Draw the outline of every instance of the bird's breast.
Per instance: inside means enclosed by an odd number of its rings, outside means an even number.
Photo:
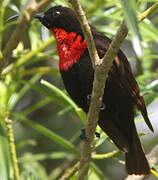
[[[56,28],[52,28],[53,35],[55,36],[57,43],[57,49],[59,57],[59,67],[61,71],[66,71],[74,65],[80,58],[84,53],[87,48],[87,44],[85,38],[83,41],[81,35],[76,34],[78,33],[72,32],[69,33],[64,30],[65,29]]]

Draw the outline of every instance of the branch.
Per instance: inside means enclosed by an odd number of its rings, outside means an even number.
[[[9,147],[11,159],[12,164],[13,168],[13,172],[14,180],[20,180],[20,176],[19,171],[18,162],[17,158],[16,149],[14,137],[13,131],[12,120],[10,119],[8,119],[8,115],[10,114],[6,113],[5,121],[7,136],[8,134]]]
[[[110,45],[105,55],[102,60],[99,59],[91,31],[87,20],[81,6],[77,0],[69,0],[69,1],[74,9],[80,22],[84,35],[86,39],[87,45],[91,59],[92,59],[93,66],[95,70],[95,71],[92,94],[91,98],[91,102],[88,114],[86,127],[85,130],[86,137],[88,138],[88,142],[82,142],[82,146],[81,157],[79,175],[79,180],[82,180],[87,175],[90,161],[91,159],[91,146],[93,142],[93,139],[98,120],[100,108],[104,91],[106,80],[107,74],[111,67],[114,59],[121,45],[128,33],[128,29],[124,20],[122,22],[118,30],[116,35]],[[142,20],[158,8],[158,3],[155,3],[154,8],[152,5],[152,11],[146,11],[146,12],[143,16],[139,15],[139,19]]]
[[[59,180],[69,180],[77,171],[79,167],[79,162],[77,162],[73,167],[68,169],[66,172]]]
[[[12,51],[16,48],[22,37],[25,32],[29,26],[31,22],[32,19],[36,13],[45,7],[50,3],[53,1],[51,0],[43,0],[38,3],[37,4],[35,0],[30,0],[30,2],[26,10],[22,15],[20,19],[20,21],[16,28],[7,44],[4,49],[2,54],[2,58],[0,58],[0,72],[2,72],[3,68],[7,65],[10,58],[12,54]]]
[[[100,59],[99,57],[96,49],[94,40],[92,35],[91,30],[86,17],[82,8],[78,0],[69,0],[69,1],[72,5],[77,15],[77,17],[79,21],[83,32],[87,43],[87,47],[92,61],[93,67],[95,70],[95,65],[99,64],[100,63]]]
[[[86,127],[85,130],[86,137],[88,138],[88,142],[82,142],[82,146],[81,157],[79,175],[79,180],[82,180],[87,175],[90,161],[91,157],[91,146],[93,142],[93,139],[98,120],[102,99],[104,92],[104,90],[106,79],[107,74],[117,53],[119,49],[121,44],[127,35],[128,31],[127,27],[124,21],[122,23],[119,29],[106,54],[103,59],[104,60],[100,60],[96,50],[92,34],[91,34],[89,25],[87,20],[81,7],[81,6],[77,0],[69,0],[73,7],[76,12],[76,13],[81,24],[81,26],[85,36],[88,48],[93,64],[95,64],[95,72],[93,86],[91,101],[91,102],[88,114]],[[92,43],[91,45],[88,43]]]
[[[149,8],[138,16],[138,20],[140,21],[144,20],[144,19],[155,11],[157,11],[158,7],[158,2],[155,3]]]
[[[151,151],[148,155],[147,153],[147,157],[149,164],[151,164],[153,166],[157,164],[158,162],[158,145],[156,145]],[[147,176],[142,176],[144,175],[140,176],[136,175],[138,176],[134,175],[128,175],[126,179],[124,180],[142,180]]]

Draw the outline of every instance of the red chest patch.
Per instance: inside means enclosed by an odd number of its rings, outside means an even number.
[[[59,67],[61,71],[65,71],[67,70],[80,59],[81,55],[83,54],[87,47],[86,41],[84,39],[81,43],[81,36],[76,33],[72,32],[68,33],[63,29],[57,28],[52,28],[51,30],[56,39],[57,43],[57,49],[59,56]]]

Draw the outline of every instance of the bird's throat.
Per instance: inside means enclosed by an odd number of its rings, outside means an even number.
[[[81,35],[76,34],[78,33],[71,32],[69,33],[64,30],[65,29],[56,28],[52,28],[51,30],[56,39],[57,43],[57,49],[59,56],[59,65],[60,71],[66,71],[76,63],[80,58],[83,54],[87,47],[87,44],[85,38],[82,42],[81,38],[82,39]]]

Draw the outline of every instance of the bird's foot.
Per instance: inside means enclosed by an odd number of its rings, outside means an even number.
[[[81,140],[86,141],[84,142],[88,142],[89,141],[87,137],[86,136],[84,127],[82,130],[81,128],[81,135],[80,136]]]
[[[81,129],[82,133],[80,136],[81,140],[86,141],[84,142],[88,142],[89,141],[87,137],[86,138],[85,129]],[[98,141],[100,138],[100,134],[97,132],[95,132],[96,138]]]

